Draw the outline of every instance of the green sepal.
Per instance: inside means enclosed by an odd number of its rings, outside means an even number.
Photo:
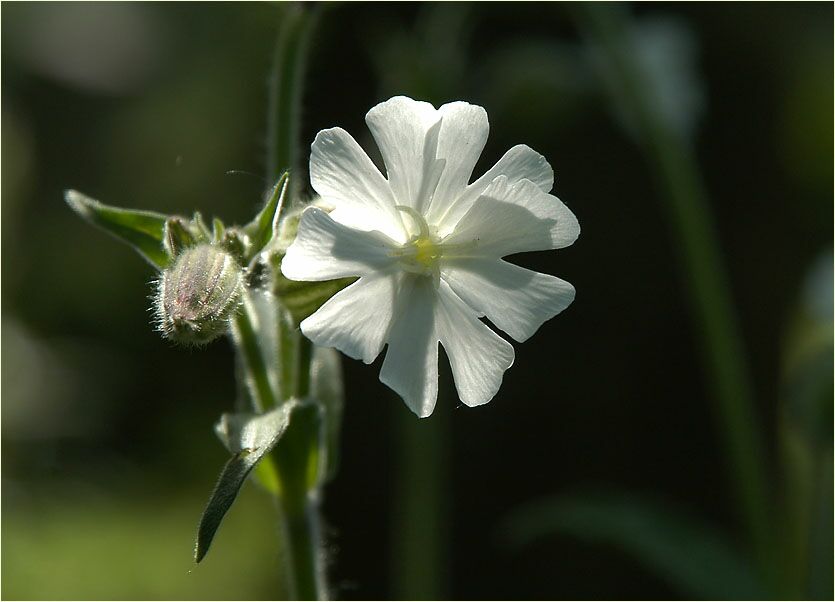
[[[241,265],[245,265],[247,257],[249,254],[249,246],[246,235],[240,230],[236,228],[229,228],[224,230],[218,245],[220,247],[232,255]]]
[[[276,253],[270,256],[270,262],[274,276],[273,285],[273,292],[288,311],[295,325],[314,313],[327,301],[338,292],[356,281],[356,278],[344,278],[318,282],[294,281],[287,278],[281,273],[281,265],[284,255]]]
[[[207,225],[202,215],[199,211],[195,211],[192,219],[190,223],[193,232],[200,242],[209,242],[212,238],[213,233],[212,232]]]
[[[74,190],[67,190],[64,198],[70,207],[85,220],[133,247],[145,259],[154,267],[160,271],[170,264],[170,258],[166,252],[163,244],[165,223],[168,216],[160,213],[138,210],[121,209],[103,204]]]
[[[215,217],[212,221],[212,243],[215,244],[220,243],[223,237],[225,230],[225,225],[219,218]]]
[[[284,172],[275,184],[265,205],[256,217],[242,229],[250,238],[250,252],[254,255],[261,251],[274,237],[278,236],[280,218],[284,206],[288,188],[289,178],[288,172]]]
[[[164,230],[164,248],[170,259],[176,258],[184,250],[195,245],[197,241],[195,237],[190,230],[184,218],[177,216],[173,216],[166,219]]]
[[[217,434],[226,447],[233,455],[223,468],[200,521],[195,548],[195,561],[199,563],[205,556],[224,516],[236,498],[241,487],[249,474],[256,465],[276,444],[285,432],[290,423],[292,413],[297,404],[293,402],[288,402],[265,414],[240,413],[223,415],[215,428]]]

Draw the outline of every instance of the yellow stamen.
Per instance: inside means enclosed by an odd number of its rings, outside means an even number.
[[[441,247],[437,245],[429,238],[420,237],[412,243],[416,250],[414,257],[415,260],[428,268],[432,267],[436,261],[441,257]]]
[[[410,217],[414,227],[419,231],[412,235],[409,241],[399,249],[392,254],[400,259],[402,267],[406,270],[415,273],[430,275],[437,272],[437,263],[442,254],[442,248],[437,242],[423,216],[409,206],[398,205],[396,208]]]

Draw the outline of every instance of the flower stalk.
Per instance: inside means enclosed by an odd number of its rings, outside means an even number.
[[[278,405],[278,398],[269,381],[266,362],[253,327],[253,317],[252,308],[245,302],[241,310],[235,317],[233,328],[233,340],[241,358],[245,375],[244,380],[250,384],[251,393],[255,410],[262,412]]]
[[[318,422],[312,423],[294,411],[293,419],[280,444],[275,447],[269,457],[272,461],[261,464],[260,469],[272,471],[268,478],[278,484],[275,499],[281,529],[286,567],[285,581],[289,596],[294,599],[317,600],[326,598],[320,550],[320,531],[317,495],[308,478],[308,448],[324,444],[318,432]],[[261,325],[251,303],[245,303],[234,321],[233,340],[242,360],[243,372],[257,411],[265,412],[279,405],[290,403],[290,399],[301,399],[309,393],[310,356],[309,352],[301,352],[300,337],[285,336],[271,340],[262,328],[255,328],[254,324]],[[281,382],[283,391],[276,391],[268,373],[270,357],[281,357],[278,369],[281,375],[293,374],[289,382]],[[285,320],[277,320],[286,335],[292,335]],[[270,348],[277,341],[280,348],[290,348],[287,352]],[[272,308],[277,314],[281,309],[276,302]],[[308,383],[306,391],[299,387],[299,383]]]
[[[317,491],[319,475],[308,479],[309,450],[314,449],[323,456],[328,453],[318,448],[326,444],[318,418],[312,422],[305,420],[294,420],[282,442],[271,453],[275,475],[279,483],[276,505],[282,527],[289,566],[290,593],[294,599],[318,600],[327,598],[322,566],[321,533]],[[309,10],[302,5],[288,4],[282,6],[282,19],[277,37],[268,100],[267,179],[274,182],[284,170],[291,173],[289,195],[292,204],[299,204],[298,183],[303,180],[299,151],[302,94],[310,35],[318,18],[319,8]],[[276,330],[274,336],[279,362],[279,402],[285,402],[292,398],[303,399],[309,395],[312,350],[309,341],[305,340],[277,301],[274,305]],[[263,381],[267,375],[251,375]]]

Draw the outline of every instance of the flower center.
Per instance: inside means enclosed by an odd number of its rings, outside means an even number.
[[[427,275],[435,275],[438,271],[438,261],[442,255],[442,248],[436,236],[433,235],[425,219],[411,207],[399,205],[396,208],[411,218],[412,232],[409,241],[394,251],[393,255],[398,258],[403,269],[413,273]]]
[[[434,242],[431,238],[419,238],[410,243],[414,246],[415,252],[414,259],[419,263],[427,267],[432,267],[436,261],[441,257],[441,247]]]

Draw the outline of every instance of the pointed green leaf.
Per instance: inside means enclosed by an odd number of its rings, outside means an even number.
[[[224,516],[236,498],[239,491],[249,473],[255,465],[252,459],[252,453],[246,449],[232,456],[222,470],[200,522],[195,548],[195,562],[199,563],[205,556]]]
[[[334,477],[338,468],[339,458],[339,445],[344,399],[344,389],[341,366],[340,356],[335,349],[315,347],[313,353],[311,365],[311,396],[320,403],[324,410],[326,446],[326,455],[324,480],[329,480]]]
[[[279,219],[285,202],[289,179],[289,174],[284,172],[274,186],[268,200],[263,208],[251,223],[244,227],[244,231],[250,236],[252,253],[258,253],[278,232]]]
[[[254,466],[272,449],[287,429],[295,403],[289,402],[269,412],[261,415],[248,413],[224,414],[216,426],[216,432],[233,455],[223,468],[200,521],[195,549],[195,560],[199,563],[205,556],[224,516],[236,498],[241,487]]]
[[[170,260],[163,246],[165,222],[168,216],[154,212],[123,209],[105,205],[74,190],[67,190],[65,194],[65,200],[72,209],[88,222],[104,230],[135,248],[150,264],[161,271],[169,264]]]
[[[568,535],[587,542],[613,546],[628,554],[667,582],[698,599],[769,599],[763,588],[757,580],[747,560],[738,553],[719,531],[699,519],[669,505],[627,494],[559,496],[530,503],[516,510],[505,524],[504,535],[512,546],[523,546],[545,536]]]

